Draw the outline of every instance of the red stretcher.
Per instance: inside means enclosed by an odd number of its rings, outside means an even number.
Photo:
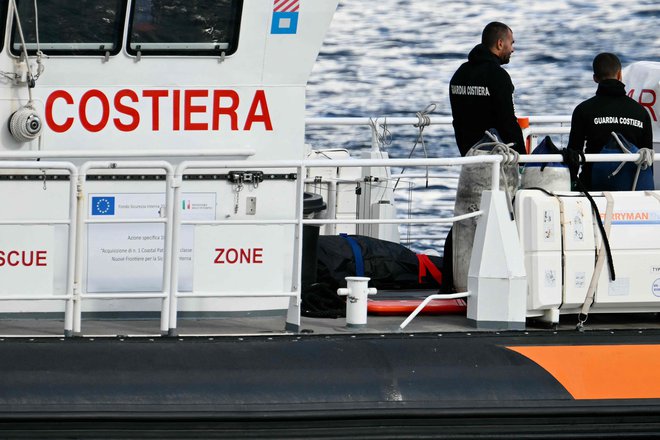
[[[407,293],[395,292],[380,292],[368,299],[367,306],[368,313],[376,315],[407,315],[413,312],[426,297],[436,293],[436,291],[431,291],[427,292],[411,292]],[[419,313],[424,314],[462,314],[466,313],[467,303],[464,299],[437,299],[429,302],[425,308]]]

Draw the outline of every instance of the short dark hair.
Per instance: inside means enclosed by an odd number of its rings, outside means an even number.
[[[496,46],[498,40],[506,38],[507,34],[511,30],[506,24],[499,22],[492,22],[487,24],[482,33],[482,38],[481,43],[490,49]]]
[[[622,67],[619,58],[615,55],[611,53],[600,53],[593,59],[593,69],[594,75],[598,80],[611,79],[616,78],[617,73],[621,70]]]

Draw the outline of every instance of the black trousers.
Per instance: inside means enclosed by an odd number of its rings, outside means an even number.
[[[443,258],[442,277],[442,284],[439,293],[446,294],[454,293],[453,268],[453,226],[449,231],[445,241]]]

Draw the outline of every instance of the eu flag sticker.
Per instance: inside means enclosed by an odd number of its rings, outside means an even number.
[[[115,196],[101,196],[99,197],[92,197],[91,206],[91,213],[93,216],[98,215],[115,215]]]
[[[272,21],[271,28],[271,34],[296,34],[298,25],[299,7],[300,0],[274,0]]]

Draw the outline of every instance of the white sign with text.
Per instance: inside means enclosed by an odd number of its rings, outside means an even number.
[[[120,224],[90,224],[88,228],[87,293],[116,292],[157,292],[163,289],[164,247],[164,237],[165,225],[161,223],[140,223]],[[127,194],[89,194],[89,219],[161,219],[165,203],[165,195],[161,193],[131,193]],[[181,203],[177,208],[181,210],[183,220],[214,220],[216,209],[216,193],[191,193],[184,194]],[[178,290],[184,292],[192,289],[194,225],[182,225],[180,234],[179,275]]]

